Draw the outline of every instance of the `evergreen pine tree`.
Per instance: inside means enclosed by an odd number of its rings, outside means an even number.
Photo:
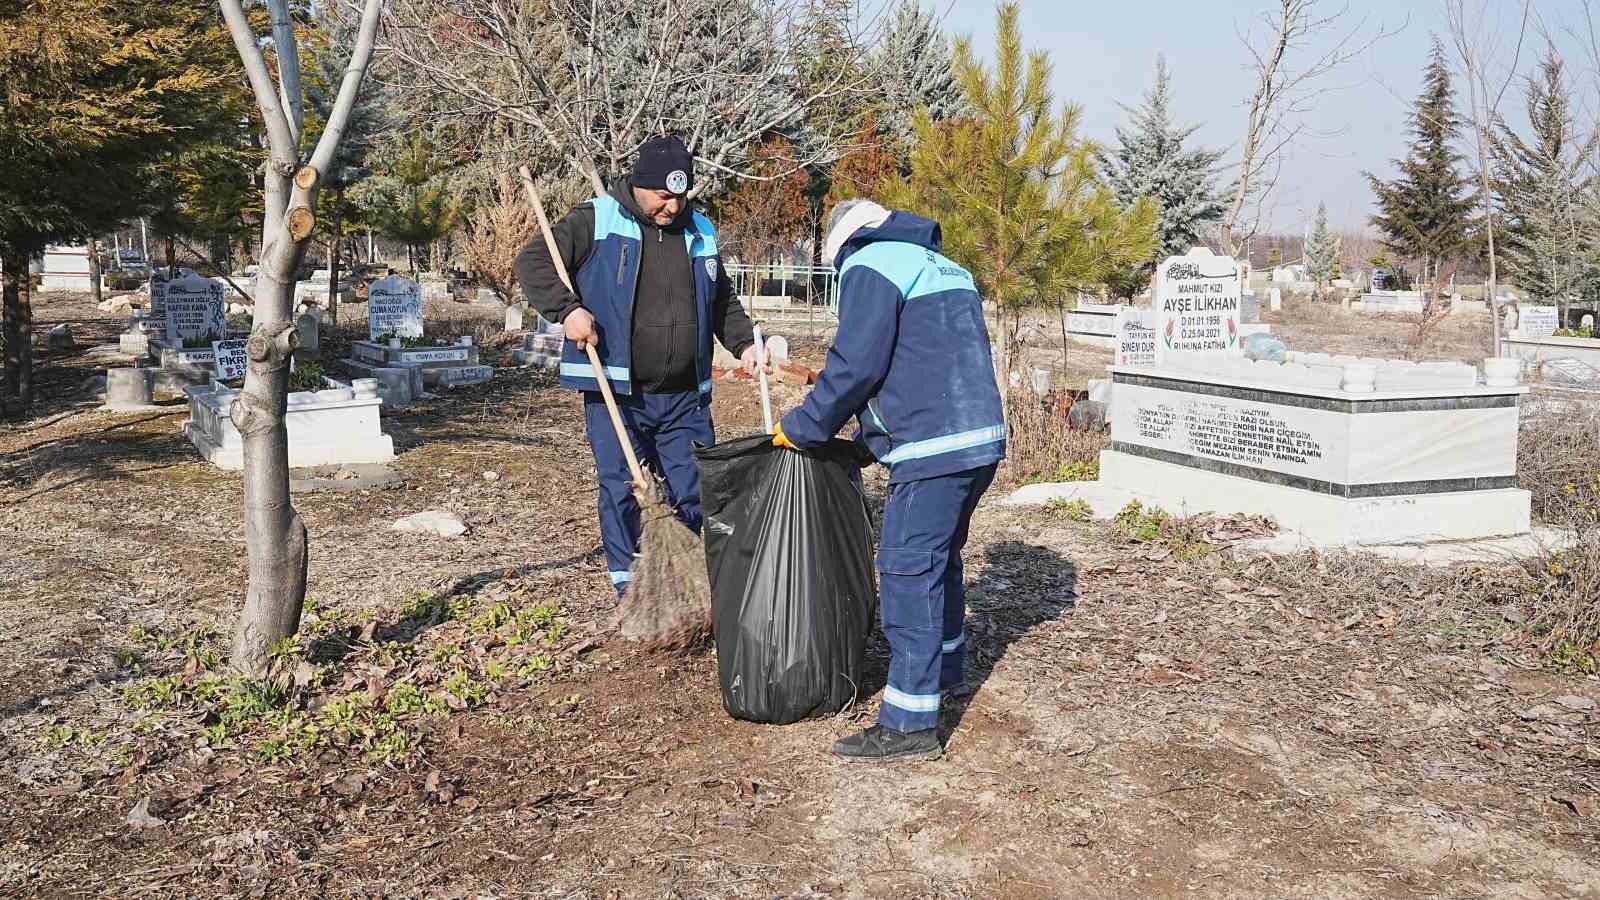
[[[903,0],[872,59],[872,68],[881,80],[881,96],[878,100],[878,127],[889,138],[890,148],[901,159],[908,159],[916,138],[914,119],[917,109],[926,109],[931,119],[936,122],[968,114],[970,107],[952,68],[948,41],[934,15],[922,9],[920,0]]]
[[[1155,82],[1139,108],[1122,107],[1131,116],[1131,128],[1116,128],[1119,147],[1114,154],[1099,153],[1099,162],[1107,181],[1121,203],[1128,206],[1140,198],[1149,198],[1159,207],[1158,244],[1154,259],[1123,272],[1112,287],[1127,297],[1145,288],[1158,260],[1183,253],[1200,242],[1200,226],[1220,220],[1225,209],[1213,181],[1222,153],[1201,148],[1187,148],[1183,145],[1199,126],[1180,126],[1173,123],[1170,105],[1170,75],[1164,56],[1158,56]]]
[[[1442,45],[1436,37],[1424,76],[1424,87],[1409,118],[1409,132],[1415,137],[1408,158],[1394,161],[1400,176],[1390,182],[1365,173],[1375,193],[1379,212],[1370,219],[1382,235],[1382,243],[1396,254],[1420,262],[1422,283],[1429,284],[1441,264],[1467,247],[1472,224],[1473,201],[1467,181],[1456,167],[1462,157],[1451,147],[1461,124],[1453,106],[1453,89]]]
[[[1513,282],[1538,300],[1552,302],[1564,309],[1570,298],[1581,291],[1594,272],[1593,255],[1597,242],[1595,211],[1590,202],[1595,179],[1582,170],[1595,145],[1595,137],[1580,141],[1570,115],[1571,95],[1564,78],[1564,64],[1551,47],[1541,65],[1541,76],[1528,81],[1526,106],[1532,135],[1527,142],[1503,123],[1489,141],[1495,172],[1494,186],[1504,215],[1501,256]]]
[[[1016,2],[999,5],[994,67],[985,67],[967,41],[957,41],[954,68],[977,116],[935,123],[926,109],[917,112],[917,139],[910,178],[893,180],[885,190],[887,205],[917,212],[941,222],[946,254],[973,272],[984,298],[998,307],[1001,333],[997,337],[1001,371],[1010,371],[1022,311],[1029,306],[1059,303],[1075,289],[1103,283],[1112,269],[1149,258],[1154,249],[1155,205],[1144,199],[1124,208],[1102,181],[1094,163],[1094,144],[1079,135],[1081,108],[1069,104],[1058,110],[1050,90],[1051,64],[1045,52],[1023,50]],[[1001,391],[1008,392],[1008,379],[1001,378]]]
[[[1305,243],[1303,254],[1308,276],[1314,283],[1314,300],[1319,299],[1325,285],[1340,276],[1340,264],[1342,253],[1342,240],[1328,229],[1326,205],[1320,202],[1312,230]]]
[[[51,242],[103,234],[158,200],[161,172],[211,124],[240,79],[228,36],[215,26],[217,7],[194,0],[41,0],[35,3],[7,4],[0,16],[0,191],[0,327],[5,376],[0,402],[7,414],[21,414],[31,402],[31,306],[28,260]]]

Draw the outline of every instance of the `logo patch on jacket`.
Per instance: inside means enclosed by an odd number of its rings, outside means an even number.
[[[716,281],[718,268],[716,258],[712,257],[708,257],[705,261],[705,267],[710,280]]]

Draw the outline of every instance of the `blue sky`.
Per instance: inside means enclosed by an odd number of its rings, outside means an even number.
[[[1199,125],[1194,140],[1206,146],[1233,150],[1242,139],[1246,100],[1254,78],[1236,32],[1274,3],[1265,0],[1021,0],[1025,47],[1049,51],[1053,63],[1056,98],[1083,106],[1086,136],[1108,143],[1114,141],[1114,127],[1127,121],[1117,103],[1136,104],[1152,81],[1157,53],[1165,53],[1173,75],[1173,95],[1180,122]],[[1371,210],[1371,191],[1362,169],[1388,177],[1392,161],[1406,150],[1405,117],[1418,91],[1433,32],[1449,40],[1443,0],[1324,0],[1333,8],[1348,4],[1346,32],[1365,19],[1365,32],[1396,31],[1323,83],[1338,89],[1318,99],[1311,127],[1326,135],[1305,138],[1292,150],[1267,221],[1273,229],[1299,232],[1320,201],[1327,204],[1331,221],[1340,226],[1361,226]],[[994,8],[993,0],[923,0],[936,5],[951,35],[970,35],[981,54],[993,54]],[[1571,12],[1578,0],[1544,0],[1541,21],[1567,56],[1575,77],[1594,82],[1587,55],[1571,36]],[[1469,6],[1488,3],[1490,27],[1514,37],[1522,5],[1514,0],[1467,0]],[[1520,85],[1511,87],[1502,112],[1514,125],[1524,123]],[[1528,73],[1545,43],[1531,32],[1518,70]],[[1465,86],[1458,83],[1458,112],[1466,111]],[[1509,40],[1501,53],[1502,67],[1512,59]]]

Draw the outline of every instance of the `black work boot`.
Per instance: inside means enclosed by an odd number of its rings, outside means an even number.
[[[936,729],[908,732],[898,731],[879,724],[872,726],[857,734],[838,740],[833,747],[833,753],[850,761],[879,761],[935,757],[942,753]]]

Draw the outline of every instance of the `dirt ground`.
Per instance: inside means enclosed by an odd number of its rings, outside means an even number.
[[[408,681],[435,678],[429,659],[487,673],[484,692],[450,686],[448,708],[418,716],[412,751],[385,755],[331,742],[290,756],[267,753],[269,728],[214,739],[214,717],[180,705],[154,714],[134,700],[159,678],[191,687],[215,668],[246,583],[239,478],[207,466],[178,433],[187,411],[109,415],[75,392],[97,363],[82,350],[41,368],[42,403],[31,422],[0,427],[0,896],[59,897],[917,897],[1546,898],[1600,896],[1600,679],[1550,674],[1519,633],[1516,596],[1453,589],[1462,578],[1494,584],[1494,572],[1430,572],[1346,557],[1248,558],[1225,547],[1197,560],[1049,510],[1002,508],[998,489],[979,509],[968,548],[970,695],[943,712],[944,758],[882,767],[841,764],[826,754],[831,741],[873,720],[887,656],[875,635],[861,702],[842,716],[776,728],[732,720],[721,708],[713,652],[655,655],[603,636],[610,596],[594,518],[594,483],[577,402],[547,375],[502,368],[492,381],[386,417],[402,487],[295,496],[311,536],[308,628],[317,630],[311,709],[395,706]],[[759,404],[750,382],[720,382],[714,413],[723,438],[759,428]],[[40,322],[73,320],[85,345],[114,339],[119,324],[80,300],[42,302]],[[459,512],[472,530],[449,540],[388,530],[396,518],[430,508]],[[499,623],[539,609],[539,655],[513,643]],[[1070,363],[1092,371],[1097,356],[1068,350]],[[782,385],[778,405],[798,403],[802,387]],[[502,658],[528,667],[492,677]]]

